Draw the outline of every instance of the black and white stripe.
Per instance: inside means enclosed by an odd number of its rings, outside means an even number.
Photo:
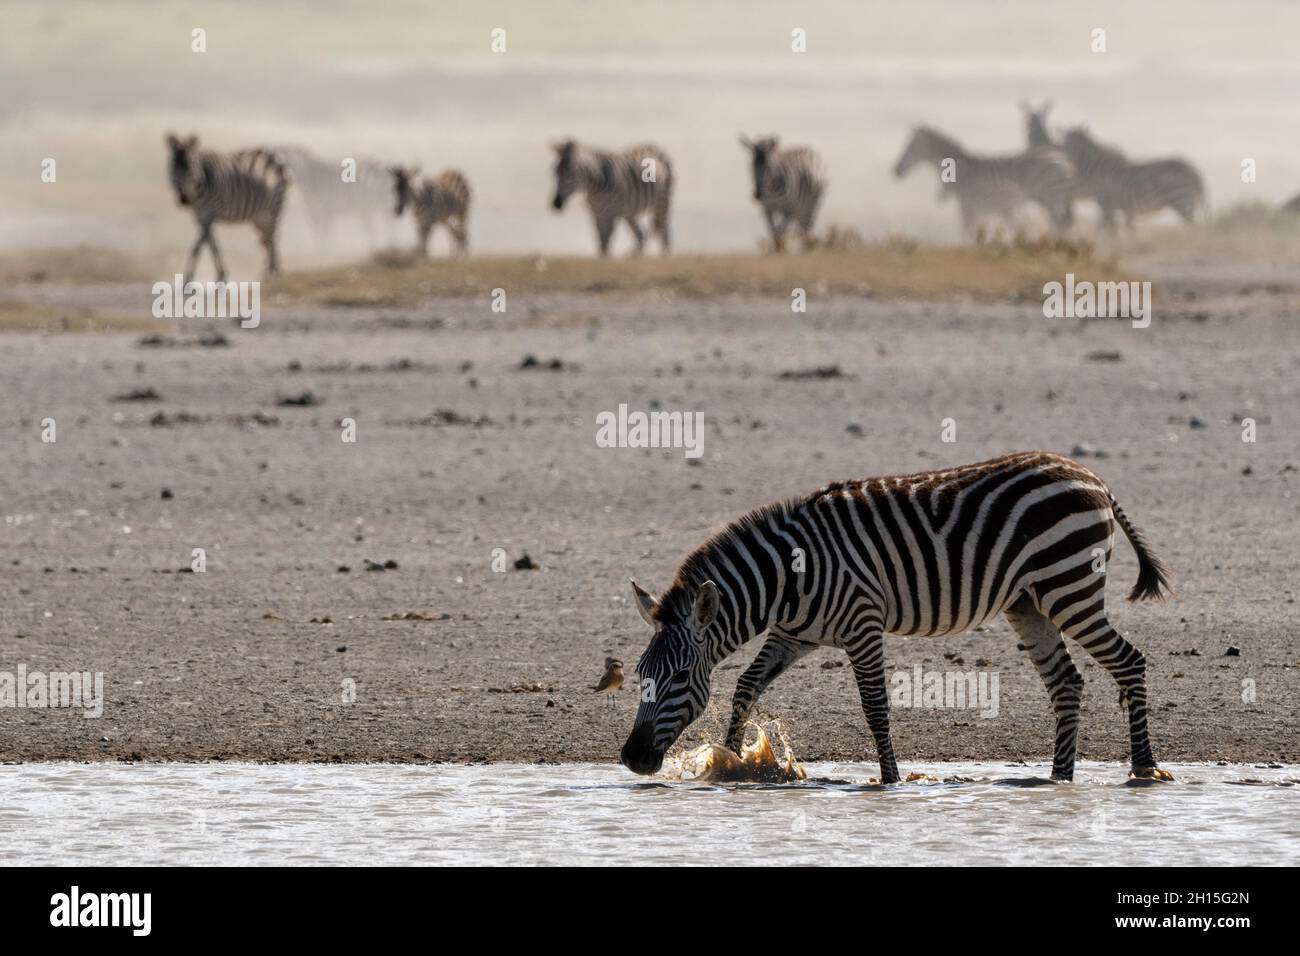
[[[1130,232],[1138,215],[1155,212],[1167,207],[1174,209],[1185,222],[1192,222],[1196,213],[1206,202],[1204,186],[1200,174],[1185,160],[1174,158],[1143,162],[1133,162],[1117,149],[1097,143],[1082,126],[1066,132],[1062,145],[1076,169],[1077,196],[1094,199],[1100,206],[1104,225],[1110,230],[1115,230],[1117,216],[1122,213]]]
[[[775,252],[784,251],[786,231],[792,222],[798,227],[805,250],[811,243],[813,225],[827,185],[827,170],[821,157],[811,148],[800,146],[780,148],[778,137],[768,136],[752,140],[742,135],[739,142],[750,152],[753,183],[753,198],[762,205]]]
[[[393,215],[400,217],[408,206],[412,209],[417,229],[417,254],[427,257],[431,233],[436,225],[444,224],[450,233],[456,254],[462,256],[468,254],[468,240],[467,229],[471,192],[467,179],[459,170],[448,169],[433,177],[418,180],[419,167],[407,168],[394,166],[390,168],[396,202]]]
[[[658,601],[633,584],[639,608],[656,632],[638,666],[644,692],[633,729],[622,752],[623,763],[638,773],[656,773],[668,748],[708,704],[711,672],[718,662],[756,635],[767,633],[768,641],[738,682],[727,744],[738,749],[745,721],[762,690],[794,661],[817,646],[837,646],[848,653],[886,783],[899,780],[890,734],[883,647],[884,633],[923,636],[961,634],[1005,612],[1041,675],[1057,717],[1053,778],[1069,780],[1074,768],[1082,677],[1071,660],[1064,639],[1070,638],[1104,666],[1117,682],[1129,717],[1132,768],[1143,776],[1157,773],[1147,732],[1145,664],[1142,654],[1113,629],[1106,614],[1104,589],[1116,524],[1122,529],[1139,557],[1139,576],[1129,600],[1163,597],[1170,575],[1097,476],[1071,459],[1043,452],[1028,452],[947,470],[834,484],[804,498],[782,502],[751,512],[685,559],[671,588]]]
[[[670,252],[669,218],[673,185],[673,170],[668,156],[654,144],[641,144],[617,153],[591,148],[569,139],[551,145],[556,154],[554,210],[561,211],[569,197],[578,192],[584,193],[596,228],[600,254],[607,255],[614,227],[619,220],[626,222],[635,237],[637,255],[644,251],[645,233],[638,219],[648,212],[651,217],[650,229],[659,237],[662,254]]]
[[[1071,203],[1074,192],[1074,171],[1066,154],[1060,149],[1035,147],[1020,153],[1003,156],[986,156],[970,153],[950,137],[930,127],[920,126],[915,129],[895,167],[895,176],[902,177],[918,163],[930,164],[942,171],[946,161],[951,161],[955,179],[942,184],[941,198],[951,192],[958,200],[963,229],[968,235],[977,236],[985,224],[992,220],[1011,225],[1017,211],[1027,203],[1034,203],[1046,210],[1055,229],[1064,231],[1072,222]]]
[[[225,269],[213,232],[213,225],[218,222],[252,222],[267,256],[266,273],[279,272],[275,235],[289,182],[288,170],[282,160],[274,151],[258,148],[225,154],[199,149],[197,135],[181,140],[169,133],[166,140],[170,153],[169,180],[180,205],[192,208],[199,227],[199,234],[191,250],[185,273],[187,278],[193,274],[201,248],[206,244],[210,248],[220,282],[225,280]]]

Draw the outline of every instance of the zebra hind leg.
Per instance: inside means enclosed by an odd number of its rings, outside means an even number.
[[[1066,636],[1078,643],[1100,664],[1104,667],[1119,686],[1121,706],[1127,710],[1129,722],[1131,765],[1133,777],[1160,780],[1173,780],[1172,774],[1158,768],[1149,739],[1147,716],[1146,664],[1144,655],[1111,626],[1104,611],[1104,600],[1078,614],[1068,609],[1053,617],[1053,621]]]
[[[597,218],[596,223],[597,235],[599,247],[599,253],[602,258],[608,256],[610,242],[615,224],[615,220],[612,218]]]
[[[755,703],[770,684],[794,663],[814,649],[817,645],[778,635],[772,635],[766,641],[753,661],[738,680],[733,699],[731,719],[724,746],[735,753],[739,754],[743,743],[744,731]]]
[[[1028,595],[1024,594],[1006,610],[1006,616],[1021,639],[1020,649],[1026,651],[1038,670],[1049,695],[1057,722],[1052,772],[1052,779],[1058,781],[1072,781],[1077,751],[1078,728],[1083,679],[1072,661],[1060,632],[1038,608]]]
[[[662,255],[667,257],[670,253],[671,247],[669,221],[669,209],[666,203],[655,205],[653,216],[653,230],[659,237]]]
[[[892,744],[889,720],[889,700],[885,684],[883,635],[878,625],[865,630],[845,643],[858,685],[864,713],[876,744],[880,762],[882,784],[897,783],[900,779]]]
[[[645,243],[645,235],[643,230],[637,220],[635,215],[630,215],[626,217],[626,221],[633,234],[636,245],[632,257],[643,255]]]

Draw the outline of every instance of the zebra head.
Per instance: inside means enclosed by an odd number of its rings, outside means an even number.
[[[658,603],[644,590],[632,583],[638,611],[656,631],[637,667],[641,698],[633,728],[621,752],[621,762],[636,774],[655,774],[662,766],[665,754],[687,726],[703,711],[709,698],[711,672],[718,659],[717,642],[708,639],[707,633],[717,617],[719,602],[718,588],[711,580],[696,588],[693,596],[681,593],[679,599],[668,596]]]
[[[166,142],[170,151],[169,180],[177,195],[178,203],[183,206],[188,206],[200,190],[204,177],[204,171],[198,155],[198,137],[192,135],[183,140],[170,133],[166,137]]]
[[[932,163],[937,165],[947,158],[956,158],[961,151],[959,145],[928,126],[918,126],[914,130],[894,169],[895,176],[901,178],[918,163]]]
[[[1052,100],[1046,100],[1036,111],[1031,104],[1022,100],[1020,106],[1025,115],[1026,124],[1027,142],[1029,147],[1051,146],[1053,143],[1047,125],[1047,115],[1052,106]]]
[[[553,209],[557,211],[562,210],[567,199],[581,186],[577,157],[578,145],[572,138],[550,144],[556,155],[556,164],[555,168],[556,186],[552,204]]]
[[[779,140],[775,135],[752,140],[742,134],[739,139],[742,146],[751,152],[753,181],[754,183],[753,198],[758,201],[762,200],[772,166],[772,158],[778,148]]]
[[[393,179],[395,198],[394,216],[399,217],[403,214],[408,203],[413,203],[414,199],[415,186],[420,170],[419,166],[410,167],[392,166],[388,170]]]

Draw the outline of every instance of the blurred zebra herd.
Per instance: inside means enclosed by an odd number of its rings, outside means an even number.
[[[266,272],[278,272],[276,233],[288,192],[293,191],[317,233],[324,233],[340,221],[354,221],[371,234],[378,217],[402,217],[409,209],[416,228],[416,254],[427,257],[433,231],[441,225],[451,236],[454,256],[468,255],[471,188],[467,176],[453,168],[422,178],[419,167],[388,165],[369,159],[328,161],[299,146],[261,147],[226,154],[201,148],[196,135],[183,139],[168,134],[170,182],[180,205],[192,209],[199,229],[185,269],[191,276],[204,246],[209,248],[220,280],[226,271],[212,230],[217,223],[251,223],[266,253]],[[1170,208],[1187,223],[1207,207],[1204,184],[1197,170],[1184,159],[1133,160],[1115,147],[1098,143],[1082,125],[1054,138],[1046,123],[1050,102],[1035,109],[1024,102],[1026,146],[1014,154],[986,155],[967,151],[958,141],[927,125],[914,128],[893,171],[900,179],[918,164],[935,167],[941,183],[940,201],[955,197],[964,235],[979,241],[1002,230],[1021,232],[1024,216],[1045,214],[1053,232],[1071,230],[1077,202],[1095,202],[1103,229],[1113,234],[1122,222],[1131,233],[1137,217]],[[572,194],[583,193],[594,225],[600,255],[607,256],[615,228],[621,220],[633,234],[636,255],[644,251],[648,232],[666,256],[671,249],[670,218],[676,171],[667,153],[650,142],[613,152],[568,139],[550,144],[555,155],[553,209],[561,211]],[[751,163],[752,196],[765,219],[772,251],[783,252],[792,227],[805,250],[814,244],[814,226],[829,183],[826,163],[811,146],[782,146],[777,136],[739,137]]]

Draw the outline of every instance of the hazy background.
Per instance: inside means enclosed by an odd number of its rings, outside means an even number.
[[[182,247],[194,235],[190,214],[176,208],[165,181],[164,131],[195,132],[211,147],[299,143],[327,158],[358,156],[462,168],[476,190],[470,233],[474,252],[591,252],[593,241],[585,207],[552,214],[549,139],[567,135],[612,148],[651,138],[667,150],[677,165],[675,236],[680,251],[751,250],[762,231],[737,133],[779,133],[787,143],[809,143],[823,152],[833,176],[821,223],[853,226],[869,237],[901,232],[935,239],[956,238],[956,209],[936,202],[935,180],[919,170],[901,183],[889,173],[911,125],[926,120],[952,133],[975,151],[1009,151],[1024,143],[1019,98],[1054,98],[1056,124],[1088,122],[1096,135],[1140,157],[1182,153],[1202,170],[1214,208],[1253,198],[1279,202],[1300,190],[1300,59],[1295,53],[1300,7],[1281,3],[823,3],[371,2],[75,2],[4,0],[0,25],[0,249],[78,243],[133,249]],[[289,268],[310,258],[359,252],[363,240],[349,231],[310,241],[300,212],[291,210],[283,256]],[[1240,161],[1249,155],[1260,164],[1257,184],[1240,183]],[[252,231],[226,229],[232,249],[254,249]],[[40,183],[41,159],[58,160],[58,183]],[[1092,28],[1107,29],[1108,53],[1090,52]],[[207,30],[207,53],[189,52],[194,27]],[[506,29],[508,53],[490,52],[490,32]],[[794,27],[807,30],[808,53],[790,52]],[[383,240],[412,241],[412,226],[404,222]]]

